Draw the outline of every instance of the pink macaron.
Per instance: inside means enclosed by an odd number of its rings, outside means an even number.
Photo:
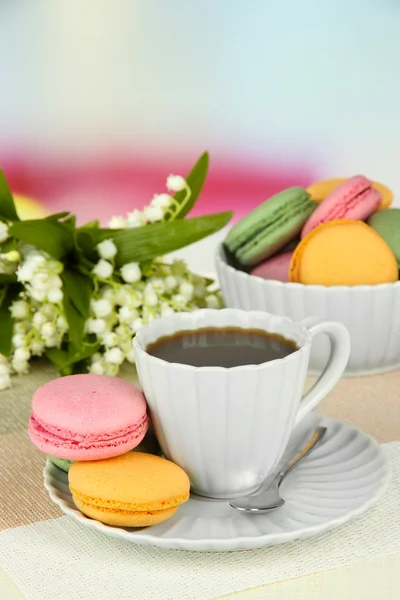
[[[87,374],[89,375],[73,375],[53,380],[39,388],[35,393],[32,400],[32,413],[29,421],[28,430],[31,440],[41,451],[58,458],[81,461],[105,459],[126,453],[138,445],[144,437],[148,427],[147,406],[144,396],[136,386],[122,379],[101,375]]]
[[[328,221],[341,219],[356,220],[364,221],[374,212],[378,209],[382,201],[382,197],[379,191],[372,187],[373,183],[365,177],[361,175],[357,175],[346,180],[331,192],[321,203],[312,214],[303,227],[301,234],[301,238],[303,238],[318,226]]]
[[[251,271],[251,275],[257,276],[264,279],[275,280],[283,282],[289,282],[289,268],[293,252],[294,251],[289,251],[277,255],[263,262]]]

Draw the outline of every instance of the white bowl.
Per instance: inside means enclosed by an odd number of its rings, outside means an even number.
[[[297,322],[309,317],[317,316],[325,320],[342,322],[350,332],[352,348],[345,374],[349,376],[368,375],[394,370],[400,367],[400,282],[376,285],[348,286],[334,286],[330,287],[266,280],[243,272],[230,265],[224,247],[219,245],[216,255],[216,267],[223,296],[227,307],[249,310],[263,310],[274,314],[287,316]],[[310,363],[310,373],[320,373],[329,358],[329,342],[320,336],[314,343]]]

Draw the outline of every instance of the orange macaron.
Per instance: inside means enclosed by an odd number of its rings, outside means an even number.
[[[374,285],[383,283],[394,282],[398,280],[398,267],[394,253],[385,241],[368,225],[361,221],[342,219],[327,222],[317,227],[304,237],[295,250],[293,254],[289,269],[289,281],[305,284],[313,284],[325,286],[339,286]]]
[[[144,527],[161,523],[174,515],[180,505],[188,500],[190,488],[189,478],[179,466],[164,458],[146,453],[130,452],[110,459],[73,463],[68,472],[69,485],[75,505],[88,517],[110,525],[122,527]]]

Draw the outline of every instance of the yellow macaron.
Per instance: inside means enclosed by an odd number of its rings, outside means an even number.
[[[68,475],[69,485],[75,505],[86,515],[94,519],[113,526],[130,527],[144,527],[161,523],[174,515],[180,505],[188,500],[190,488],[189,478],[181,468],[172,462],[158,456],[137,452],[129,452],[117,457],[103,460],[72,463]]]
[[[305,284],[313,284],[325,286],[344,285],[342,286],[372,285],[398,281],[398,268],[396,259],[394,254],[386,242],[370,226],[363,222],[343,219],[330,221],[315,228],[305,237],[301,241],[295,250],[289,268],[289,281]]]
[[[309,186],[307,190],[311,197],[310,199],[320,203],[336,188],[349,178],[333,178],[331,179],[321,180]],[[394,195],[392,191],[388,187],[381,183],[377,182],[374,182],[372,187],[379,191],[382,197],[382,201],[380,209],[389,207],[392,203]]]

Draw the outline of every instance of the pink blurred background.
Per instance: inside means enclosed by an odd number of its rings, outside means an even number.
[[[155,193],[163,193],[167,174],[186,174],[204,150],[210,150],[211,163],[208,181],[193,214],[235,210],[235,219],[277,191],[294,184],[306,185],[320,178],[363,173],[388,185],[396,192],[400,182],[397,162],[400,127],[398,112],[400,84],[394,74],[400,50],[400,13],[396,3],[363,0],[361,25],[359,0],[322,3],[317,0],[286,3],[256,1],[248,3],[174,0],[162,4],[156,0],[83,0],[19,2],[0,2],[0,163],[14,191],[38,198],[49,211],[72,210],[81,222],[97,217],[105,224],[112,215],[124,213],[147,204]]]

